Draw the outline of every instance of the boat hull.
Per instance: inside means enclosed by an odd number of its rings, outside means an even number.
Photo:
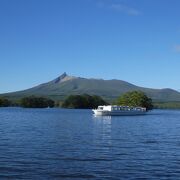
[[[146,111],[107,111],[93,110],[94,114],[98,116],[132,116],[141,115],[145,115],[146,113]]]

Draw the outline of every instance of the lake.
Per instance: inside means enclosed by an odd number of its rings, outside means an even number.
[[[0,108],[0,179],[94,179],[180,179],[180,111],[172,110],[152,110],[149,114],[144,116],[94,117],[91,110],[46,109]]]

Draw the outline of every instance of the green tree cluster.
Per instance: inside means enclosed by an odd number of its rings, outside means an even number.
[[[54,107],[54,103],[55,104],[53,100],[46,98],[41,97],[29,96],[31,97],[26,97],[22,98],[20,102],[20,106],[24,107],[25,108],[43,108],[50,107],[50,108]]]
[[[7,107],[11,106],[11,102],[9,100],[4,98],[0,98],[0,107]]]
[[[151,110],[153,107],[152,103],[152,99],[146,96],[143,92],[139,91],[131,91],[133,92],[129,92],[124,94],[118,98],[116,104],[117,102],[117,105],[131,106],[136,107],[144,107],[148,110]]]
[[[106,102],[99,96],[94,95],[92,96],[85,94],[83,95],[72,95],[68,96],[62,104],[62,107],[67,108],[83,109],[87,109],[96,108],[100,105],[105,105],[108,103]]]

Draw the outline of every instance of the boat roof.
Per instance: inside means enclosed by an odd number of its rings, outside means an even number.
[[[129,106],[115,105],[101,105],[97,107],[117,107],[130,108],[130,107],[133,108],[131,107],[136,108],[143,108],[145,107],[141,107],[137,106],[139,107]]]

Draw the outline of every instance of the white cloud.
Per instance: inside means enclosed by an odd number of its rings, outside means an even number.
[[[134,8],[121,4],[112,4],[110,7],[110,8],[118,11],[124,13],[129,14],[127,15],[137,16],[141,14],[141,12]]]
[[[102,8],[106,8],[122,13],[132,16],[137,16],[143,14],[140,11],[128,5],[126,5],[123,3],[118,2],[114,0],[100,0],[96,1],[96,3],[97,7]]]

